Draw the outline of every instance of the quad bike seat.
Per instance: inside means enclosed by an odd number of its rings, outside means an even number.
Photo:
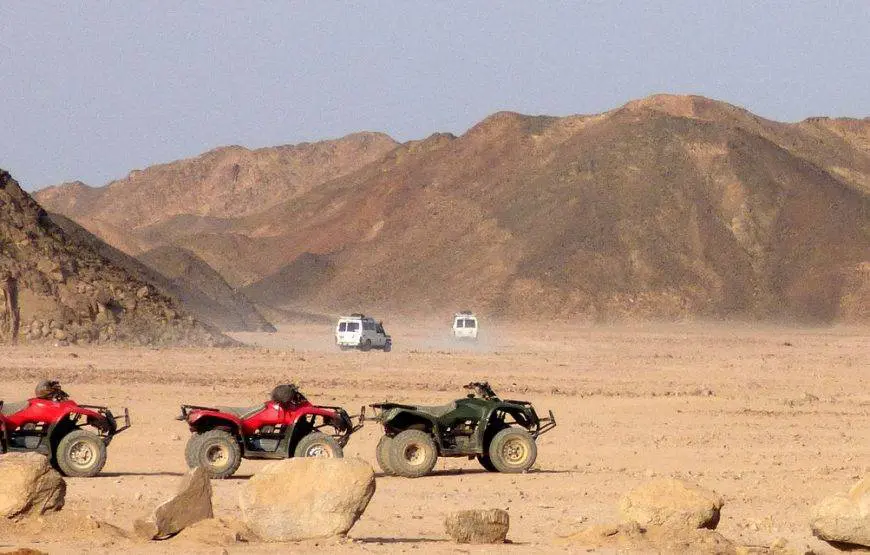
[[[10,402],[12,403],[5,402],[0,405],[0,414],[8,416],[12,415],[22,410],[28,406],[28,401],[22,401],[20,402]]]
[[[257,405],[249,407],[214,407],[221,411],[234,415],[243,420],[252,416],[261,411],[265,406],[264,402]]]
[[[437,418],[439,418],[451,412],[456,409],[456,402],[454,401],[443,405],[435,406],[431,406],[417,405],[416,408],[417,410],[425,413],[430,414]]]

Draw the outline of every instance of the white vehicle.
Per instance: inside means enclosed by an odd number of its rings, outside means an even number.
[[[454,314],[453,323],[453,337],[459,339],[467,339],[476,340],[478,336],[479,327],[477,318],[471,311],[464,311]]]
[[[362,314],[354,314],[339,318],[335,332],[336,343],[341,350],[356,349],[368,351],[374,348],[389,352],[392,346],[391,338],[385,331],[381,322]]]

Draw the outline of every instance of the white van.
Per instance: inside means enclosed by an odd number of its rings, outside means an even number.
[[[470,311],[464,311],[454,314],[453,323],[453,337],[459,339],[467,339],[476,340],[478,336],[479,328],[477,317]]]
[[[339,318],[335,331],[336,344],[343,350],[356,349],[367,351],[373,348],[389,352],[392,346],[391,338],[385,331],[381,322],[361,314],[354,314]]]

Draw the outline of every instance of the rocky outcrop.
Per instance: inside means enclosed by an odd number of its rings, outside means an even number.
[[[18,306],[20,313],[20,338],[26,341],[49,341],[64,344],[83,344],[121,341],[136,344],[170,344],[219,345],[233,343],[215,329],[202,325],[184,311],[175,300],[158,292],[152,284],[142,281],[104,257],[91,246],[66,234],[18,184],[7,172],[0,170],[0,274],[12,277],[16,281]]]
[[[657,479],[641,485],[628,493],[621,499],[619,509],[624,520],[637,523],[641,526],[660,526],[686,528],[704,528],[715,529],[718,523],[723,500],[717,493],[681,480],[671,479]]]
[[[445,519],[445,529],[448,535],[457,543],[487,544],[495,544],[504,543],[509,529],[510,520],[508,512],[500,509],[492,509],[488,510],[466,510],[450,513]]]
[[[857,546],[870,547],[870,477],[866,477],[861,481],[854,485],[847,494],[837,494],[825,498],[813,507],[810,525],[813,533],[817,537],[827,542]]]
[[[33,453],[11,453],[0,456],[0,518],[14,518],[32,515],[40,515],[50,511],[58,511],[64,506],[66,487],[66,483],[59,473],[52,469],[46,457]]]
[[[184,477],[175,496],[160,505],[148,517],[134,521],[134,530],[140,538],[148,540],[167,538],[200,521],[213,518],[212,499],[212,490],[209,476],[203,468],[197,467],[192,470]]]
[[[374,470],[367,462],[356,458],[334,459],[310,458],[293,458],[268,464],[245,484],[240,495],[240,504],[244,522],[255,535],[266,541],[296,541],[345,535],[365,510],[375,490]]]

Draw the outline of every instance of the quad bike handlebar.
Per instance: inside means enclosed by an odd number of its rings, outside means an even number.
[[[488,382],[472,382],[463,386],[464,389],[471,390],[485,400],[494,400],[498,398],[496,394],[491,387]]]

